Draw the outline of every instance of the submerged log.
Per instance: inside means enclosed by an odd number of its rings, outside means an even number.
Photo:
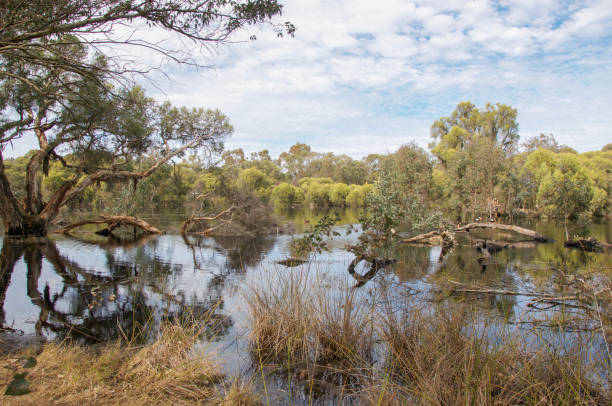
[[[120,226],[131,226],[139,229],[146,234],[162,234],[160,230],[141,219],[131,216],[122,216],[106,215],[102,214],[95,218],[82,221],[68,225],[55,231],[56,233],[63,234],[67,234],[72,230],[81,226],[89,224],[107,224],[107,227],[101,230],[96,231],[95,233],[104,236],[110,236],[115,229]]]
[[[612,248],[612,244],[603,243],[599,241],[592,237],[586,239],[572,240],[567,240],[563,245],[567,248],[576,248],[581,249],[585,251],[592,252],[603,252],[604,248]]]
[[[468,232],[472,229],[476,229],[480,228],[487,229],[494,229],[498,230],[511,231],[523,235],[530,237],[535,241],[540,242],[552,242],[555,241],[532,230],[517,226],[513,225],[502,224],[496,223],[471,223],[464,226],[456,228],[454,232],[461,232],[465,231]]]
[[[306,260],[298,258],[291,258],[291,257],[286,259],[278,261],[277,260],[277,264],[283,265],[289,267],[295,267],[300,265],[306,262]]]
[[[477,247],[486,248],[492,253],[501,251],[503,249],[513,249],[536,248],[536,241],[531,240],[529,241],[514,241],[492,240],[474,239]]]
[[[357,255],[349,265],[348,270],[349,274],[358,282],[356,286],[357,287],[363,286],[366,282],[373,278],[379,270],[389,265],[397,262],[397,259],[381,258],[373,257],[366,255]],[[355,267],[363,260],[371,264],[370,268],[363,276],[355,271]]]

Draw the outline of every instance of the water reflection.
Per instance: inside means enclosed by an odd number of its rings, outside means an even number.
[[[69,238],[60,241],[42,240],[34,242],[4,240],[0,257],[2,276],[0,283],[0,320],[3,325],[49,337],[62,338],[71,337],[86,342],[97,342],[130,337],[136,334],[145,339],[143,330],[154,329],[162,318],[189,317],[206,320],[209,325],[208,337],[221,336],[233,325],[231,319],[224,314],[223,290],[225,278],[230,272],[238,269],[228,260],[227,265],[196,279],[198,284],[186,283],[194,276],[185,274],[182,263],[168,261],[176,251],[176,237],[166,241],[162,238],[143,238],[126,243]],[[12,320],[7,320],[5,306],[12,278],[16,289],[25,287],[25,292],[14,289],[8,299],[17,303],[22,302],[16,295],[26,295],[33,306],[13,309]],[[20,283],[21,274],[25,274],[25,283]]]
[[[135,334],[145,328],[154,331],[162,319],[192,317],[206,319],[206,334],[210,340],[232,334],[238,315],[235,293],[250,271],[283,267],[276,262],[288,257],[290,236],[278,235],[255,239],[222,238],[170,235],[146,237],[125,241],[84,234],[79,237],[68,237],[26,242],[3,240],[0,255],[0,322],[4,326],[50,338],[72,337],[87,342],[105,341]],[[494,253],[484,260],[467,236],[450,252],[437,247],[400,246],[384,255],[398,261],[368,274],[369,264],[353,269],[364,277],[365,289],[381,280],[394,282],[399,292],[434,291],[451,281],[464,284],[517,291],[562,291],[555,278],[556,272],[577,273],[590,269],[612,269],[611,255],[564,249],[562,243],[565,231],[551,223],[524,224],[556,239],[557,243],[520,245]],[[331,251],[317,256],[295,269],[320,268],[332,275],[350,278],[347,269],[355,257],[343,248],[356,242],[357,234],[346,235],[346,225],[338,228],[342,235],[330,243]],[[468,300],[506,320],[525,311],[525,298],[502,295],[469,295],[450,298],[459,301]],[[590,225],[588,233],[601,241],[611,241],[612,222]],[[500,236],[484,230],[472,238],[494,240]],[[316,219],[301,213],[298,223]],[[352,212],[345,224],[356,216]]]

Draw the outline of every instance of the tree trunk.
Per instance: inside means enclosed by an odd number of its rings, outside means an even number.
[[[458,227],[455,232],[467,231],[469,233],[470,229],[483,228],[495,229],[515,232],[533,238],[533,240],[540,242],[552,242],[553,240],[536,232],[532,230],[513,225],[502,224],[496,223],[471,223],[461,227]]]
[[[101,214],[96,218],[74,223],[56,231],[56,233],[65,234],[69,233],[73,229],[88,224],[107,224],[107,227],[96,232],[96,234],[107,236],[111,235],[112,231],[119,226],[130,226],[138,228],[145,234],[163,234],[160,230],[141,219],[130,216],[118,216]]]
[[[38,216],[28,216],[20,221],[7,221],[6,219],[4,224],[6,235],[10,237],[44,237],[47,235],[48,221]]]

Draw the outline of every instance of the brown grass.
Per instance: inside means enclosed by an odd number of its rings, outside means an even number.
[[[284,369],[289,365],[299,368],[329,371],[334,368],[345,377],[334,395],[354,404],[398,405],[407,404],[444,405],[609,405],[611,401],[610,384],[594,371],[607,371],[605,356],[597,357],[592,348],[597,339],[592,332],[573,332],[570,338],[554,345],[548,343],[539,330],[512,332],[490,324],[481,316],[475,316],[472,308],[457,303],[437,304],[419,304],[413,301],[406,305],[390,307],[388,298],[376,297],[369,302],[387,304],[381,306],[367,305],[355,290],[348,290],[320,277],[314,271],[268,272],[268,279],[249,286],[246,295],[251,322],[251,344],[258,368],[272,362]],[[305,375],[311,382],[301,382],[304,387],[315,384],[317,380],[335,381],[333,375],[312,373]],[[372,362],[375,346],[384,356],[375,368]],[[349,391],[345,382],[351,382]]]
[[[175,324],[163,325],[159,337],[154,342],[143,347],[122,346],[118,344],[110,344],[99,348],[85,347],[68,344],[46,344],[36,357],[37,365],[29,371],[26,378],[30,383],[31,393],[21,396],[2,396],[2,404],[11,405],[116,405],[120,404],[131,405],[217,405],[224,401],[224,397],[217,384],[223,379],[213,359],[203,354],[194,353],[193,346],[197,338],[196,329]],[[20,363],[13,356],[2,359],[2,382],[8,382]],[[243,387],[239,396],[247,397],[247,388]],[[236,397],[237,389],[229,391],[229,395]],[[251,406],[256,403],[235,403]]]
[[[466,308],[451,309],[446,305],[438,305],[430,313],[417,308],[399,318],[387,312],[382,327],[382,336],[389,351],[388,364],[395,385],[394,392],[403,392],[421,404],[442,405],[489,404],[506,405],[522,404],[527,405],[579,405],[609,404],[609,392],[593,382],[594,375],[589,375],[592,365],[586,363],[582,346],[577,341],[560,351],[556,351],[544,344],[523,344],[519,336],[507,335],[495,337],[499,344],[491,344],[492,327],[483,320],[476,320],[469,316]]]
[[[347,286],[334,290],[326,289],[332,282],[315,273],[283,270],[268,273],[261,284],[249,286],[246,291],[246,296],[251,323],[250,340],[254,358],[259,361],[272,362],[284,365],[290,364],[303,367],[313,363],[345,362],[351,365],[358,361],[365,364],[369,358],[373,344],[372,337],[373,330],[371,309],[367,303],[356,298],[356,292]]]

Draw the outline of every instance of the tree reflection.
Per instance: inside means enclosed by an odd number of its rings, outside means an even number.
[[[232,324],[232,320],[223,314],[222,289],[225,275],[217,275],[208,281],[206,294],[204,300],[195,295],[188,296],[181,292],[171,292],[166,287],[168,279],[176,272],[181,270],[179,265],[173,265],[162,261],[154,255],[154,250],[145,249],[151,242],[149,236],[127,243],[107,240],[102,242],[73,239],[81,249],[72,249],[64,255],[54,241],[48,239],[35,241],[13,241],[5,239],[0,254],[0,322],[5,326],[6,318],[4,307],[6,295],[16,263],[22,258],[26,269],[26,293],[30,300],[40,311],[34,325],[35,333],[42,336],[54,336],[60,339],[71,338],[88,343],[121,339],[146,341],[158,328],[161,321],[190,318],[201,323],[208,338],[225,334]],[[103,249],[106,262],[103,268],[82,265],[94,249]],[[135,249],[134,256],[122,258],[121,253],[124,248]],[[54,277],[40,278],[51,269],[61,282],[50,282]]]
[[[271,237],[244,238],[228,237],[210,237],[194,235],[190,235],[182,238],[185,245],[192,251],[193,265],[195,269],[200,269],[201,265],[205,260],[202,256],[203,251],[210,250],[217,252],[224,256],[227,260],[226,265],[227,271],[234,272],[243,272],[247,266],[253,267],[258,265],[275,244],[275,239]]]

